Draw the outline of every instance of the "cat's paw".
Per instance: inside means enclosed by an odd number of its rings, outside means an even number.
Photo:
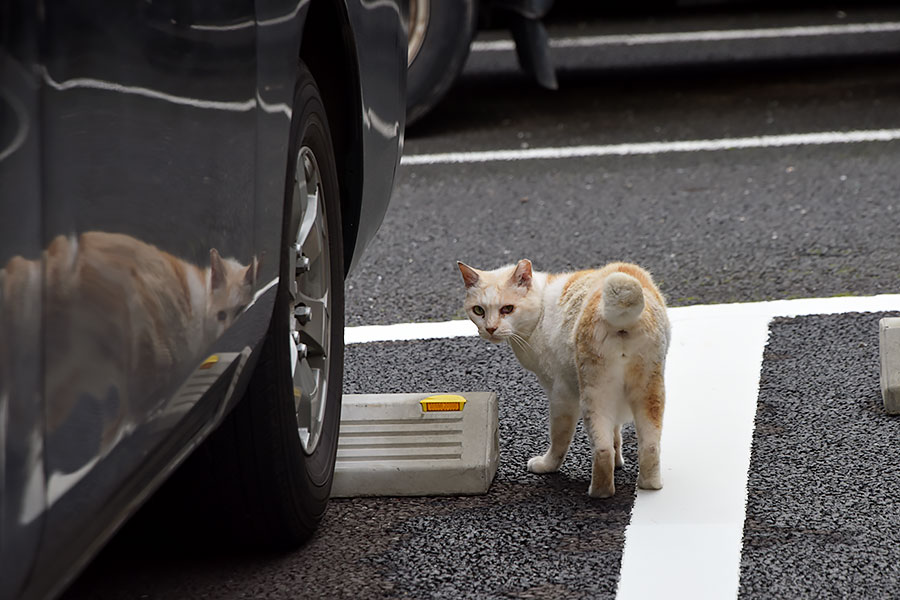
[[[615,492],[615,487],[613,483],[607,486],[596,486],[592,483],[589,488],[588,495],[593,498],[608,498],[614,496]]]
[[[615,464],[616,468],[620,468],[625,466],[625,463],[624,458],[621,453],[617,453],[615,459]]]
[[[541,474],[554,472],[558,470],[559,464],[543,456],[537,456],[529,459],[527,463],[527,470],[532,473]]]
[[[637,486],[641,489],[650,490],[658,490],[662,488],[662,484],[661,479],[659,475],[644,477],[639,473],[637,482]]]

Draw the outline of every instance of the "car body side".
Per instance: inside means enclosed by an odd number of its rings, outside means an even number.
[[[0,283],[0,515],[0,597],[42,598],[57,595],[109,538],[240,400],[270,320],[275,294],[286,178],[292,171],[286,156],[298,58],[306,62],[319,82],[332,130],[340,181],[347,272],[376,233],[387,207],[404,139],[405,7],[393,1],[292,0],[166,1],[125,5],[97,0],[55,0],[47,3],[1,0],[0,5]],[[84,243],[82,232],[111,232],[203,268],[215,252],[245,265],[257,264],[251,299],[229,328],[209,339],[201,353],[172,365],[171,376],[146,396],[139,418],[106,435],[102,454],[93,443],[70,452],[66,447],[98,436],[88,421],[56,428],[57,399],[46,397],[55,373],[65,370],[86,381],[101,362],[94,347],[70,341],[82,330],[66,321],[61,329],[51,320],[53,290],[47,262],[49,248]],[[102,416],[124,401],[113,391],[80,391],[65,410]]]

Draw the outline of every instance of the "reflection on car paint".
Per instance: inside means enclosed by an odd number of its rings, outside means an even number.
[[[210,249],[210,265],[202,268],[130,236],[103,232],[89,232],[74,236],[57,236],[37,260],[14,256],[0,272],[0,311],[6,324],[0,331],[11,337],[17,328],[35,332],[42,314],[45,326],[45,372],[46,436],[44,448],[45,469],[51,478],[47,504],[51,504],[139,424],[152,419],[172,393],[170,387],[187,375],[178,371],[180,365],[195,364],[252,300],[259,264],[255,257],[248,266]],[[16,373],[4,365],[0,397],[16,394]],[[14,339],[3,339],[3,347],[14,347]],[[35,302],[43,287],[43,304]],[[230,362],[224,360],[217,374]]]
[[[396,121],[388,122],[378,116],[374,109],[370,107],[365,114],[364,121],[367,127],[373,128],[383,136],[389,139],[397,137],[400,131],[400,124]]]
[[[3,420],[13,424],[36,423],[39,418],[35,413],[40,410],[40,405],[33,397],[39,393],[34,365],[39,364],[39,340],[34,334],[38,329],[41,311],[41,270],[35,264],[20,257],[13,257],[6,269],[0,269],[0,407]],[[28,434],[11,438],[8,449],[10,469],[7,475],[14,482],[21,482],[22,495],[9,499],[20,503],[16,508],[18,524],[29,525],[43,511],[44,473],[41,459],[42,451],[41,431],[35,427]]]
[[[4,106],[15,116],[10,119],[15,125],[15,132],[9,141],[3,140],[4,144],[0,145],[0,162],[18,150],[24,143],[27,138],[28,132],[28,122],[27,111],[20,101],[11,94],[0,88],[0,109]]]
[[[217,24],[201,24],[197,23],[189,25],[190,29],[198,31],[208,31],[225,32],[254,27],[268,27],[293,21],[304,7],[309,4],[309,0],[300,0],[289,12],[277,16],[266,18],[260,18],[256,20],[249,20],[233,23],[219,25]]]
[[[265,112],[271,114],[283,114],[290,120],[292,113],[290,107],[283,103],[267,103],[257,91],[255,97],[245,101],[229,101],[207,100],[170,94],[162,91],[140,86],[131,86],[109,81],[84,77],[80,77],[57,82],[49,73],[45,67],[41,67],[42,78],[50,87],[58,91],[66,91],[72,89],[90,89],[142,96],[148,98],[169,102],[178,105],[190,106],[194,108],[239,112],[247,112],[259,107]]]

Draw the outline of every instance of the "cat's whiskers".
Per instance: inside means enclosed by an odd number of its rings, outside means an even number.
[[[517,342],[520,346],[532,353],[534,352],[534,350],[530,343],[522,336],[516,332],[512,331],[509,335],[508,340]]]

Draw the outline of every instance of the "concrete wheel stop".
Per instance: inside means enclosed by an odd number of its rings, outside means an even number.
[[[884,405],[886,412],[893,415],[900,414],[900,317],[882,318],[879,325],[879,336],[881,369],[880,383]]]
[[[331,497],[475,495],[487,493],[497,471],[499,455],[498,407],[496,394],[487,391],[452,394],[422,394],[344,395],[338,447]]]

